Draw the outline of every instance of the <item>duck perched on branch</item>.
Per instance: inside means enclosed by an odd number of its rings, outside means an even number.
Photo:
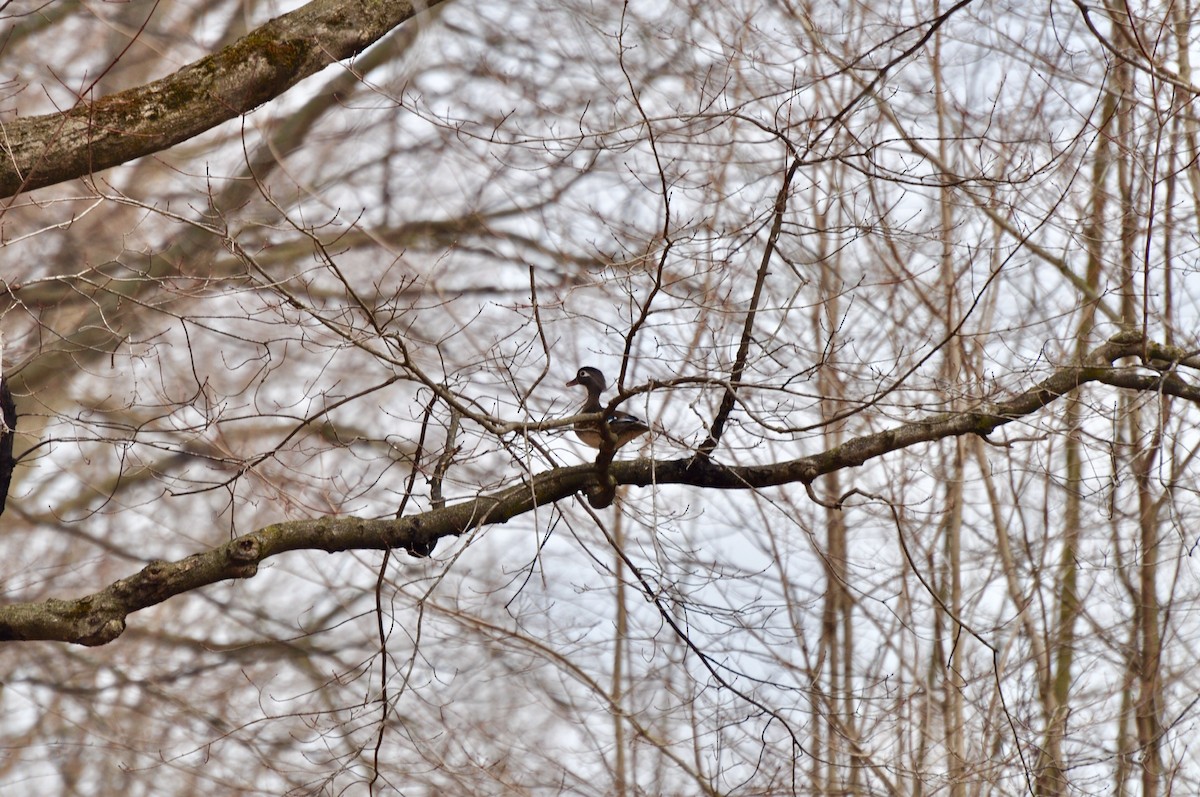
[[[614,410],[602,421],[614,443],[613,450],[617,449],[650,431],[650,427],[638,417],[628,413]],[[606,389],[607,385],[604,375],[598,369],[590,367],[581,367],[572,381],[567,382],[566,386],[582,385],[587,391],[587,398],[579,413],[595,413],[602,412],[604,408],[600,400],[600,394]],[[600,421],[577,422],[573,427],[577,436],[587,445],[594,448],[600,448],[604,443],[605,435]]]

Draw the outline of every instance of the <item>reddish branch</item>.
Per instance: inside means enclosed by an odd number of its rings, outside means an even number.
[[[445,0],[369,2],[365,0],[313,0],[299,9],[267,22],[238,41],[159,80],[102,98],[81,97],[75,106],[61,113],[20,118],[2,125],[0,140],[0,195],[5,196],[77,178],[163,150],[250,111],[280,95],[300,81],[335,62],[356,55],[402,23]]]
[[[156,562],[94,594],[74,600],[53,600],[0,607],[0,640],[51,640],[98,646],[114,640],[124,631],[127,615],[171,597],[221,581],[254,576],[261,561],[288,551],[414,548],[431,547],[439,538],[459,535],[482,526],[501,523],[598,485],[596,468],[592,464],[551,470],[519,485],[467,501],[400,518],[367,520],[350,517],[332,517],[284,522],[247,534],[219,547],[172,562]],[[1176,375],[1178,365],[1200,369],[1200,357],[1170,346],[1147,342],[1134,333],[1121,333],[1093,351],[1082,363],[1060,367],[1031,389],[980,410],[938,414],[855,439],[816,455],[766,465],[730,466],[702,457],[663,461],[640,460],[611,462],[606,475],[618,483],[638,486],[680,484],[717,489],[755,489],[794,483],[809,484],[822,475],[857,466],[900,449],[965,434],[986,434],[1014,420],[1029,416],[1085,383],[1098,383],[1126,389],[1159,392],[1200,403],[1200,389]],[[1151,365],[1115,366],[1116,360],[1133,357]]]

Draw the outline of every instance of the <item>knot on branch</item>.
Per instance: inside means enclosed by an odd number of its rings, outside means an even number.
[[[600,480],[598,484],[589,485],[585,491],[588,502],[594,509],[603,509],[611,506],[615,499],[616,481],[611,475],[606,473]]]
[[[144,583],[149,584],[158,584],[165,580],[169,571],[169,563],[159,560],[152,562],[143,569],[141,573]]]
[[[820,469],[810,459],[805,460],[799,467],[798,480],[805,485],[811,485],[821,474]]]
[[[124,617],[115,617],[103,621],[91,631],[80,636],[76,641],[80,644],[93,647],[104,645],[114,640],[122,634],[127,626]]]
[[[236,564],[252,563],[256,565],[261,557],[261,544],[257,537],[252,535],[239,538],[228,547],[227,554],[230,561]]]
[[[415,558],[426,558],[430,556],[438,540],[438,535],[434,532],[424,531],[424,525],[419,517],[413,517],[408,520],[405,538],[397,545]]]

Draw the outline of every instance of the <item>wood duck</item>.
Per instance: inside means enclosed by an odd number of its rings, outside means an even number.
[[[650,427],[640,419],[628,413],[614,410],[605,418],[604,423],[615,442],[614,450],[650,431]],[[607,386],[604,375],[598,369],[590,367],[581,367],[572,381],[567,382],[566,386],[583,385],[587,391],[587,398],[579,413],[598,413],[604,410],[599,397]],[[592,448],[600,448],[604,441],[604,435],[597,421],[574,423],[574,431],[581,441]]]

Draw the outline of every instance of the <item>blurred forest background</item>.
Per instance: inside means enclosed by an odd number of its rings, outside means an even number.
[[[708,439],[715,464],[761,467],[831,452],[864,435],[989,410],[1123,334],[1178,347],[1179,357],[1119,359],[1109,378],[1045,400],[987,435],[939,433],[817,477],[759,489],[622,485],[610,509],[570,497],[439,542],[428,559],[399,550],[294,551],[266,559],[253,578],[219,581],[131,615],[124,633],[104,646],[12,640],[0,644],[0,791],[76,795],[1144,795],[1200,793],[1197,434],[1200,324],[1198,119],[1200,11],[1186,3],[1014,3],[452,0],[399,25],[376,44],[197,137],[119,166],[7,197],[0,212],[2,366],[18,404],[15,474],[0,529],[3,604],[82,598],[161,560],[179,560],[284,520],[409,517],[596,459],[559,423],[578,410],[583,392],[563,386],[581,364],[602,368],[629,410],[663,430],[616,454],[663,463],[694,457]],[[298,3],[53,1],[2,5],[0,124],[66,110],[159,79],[236,41]]]

